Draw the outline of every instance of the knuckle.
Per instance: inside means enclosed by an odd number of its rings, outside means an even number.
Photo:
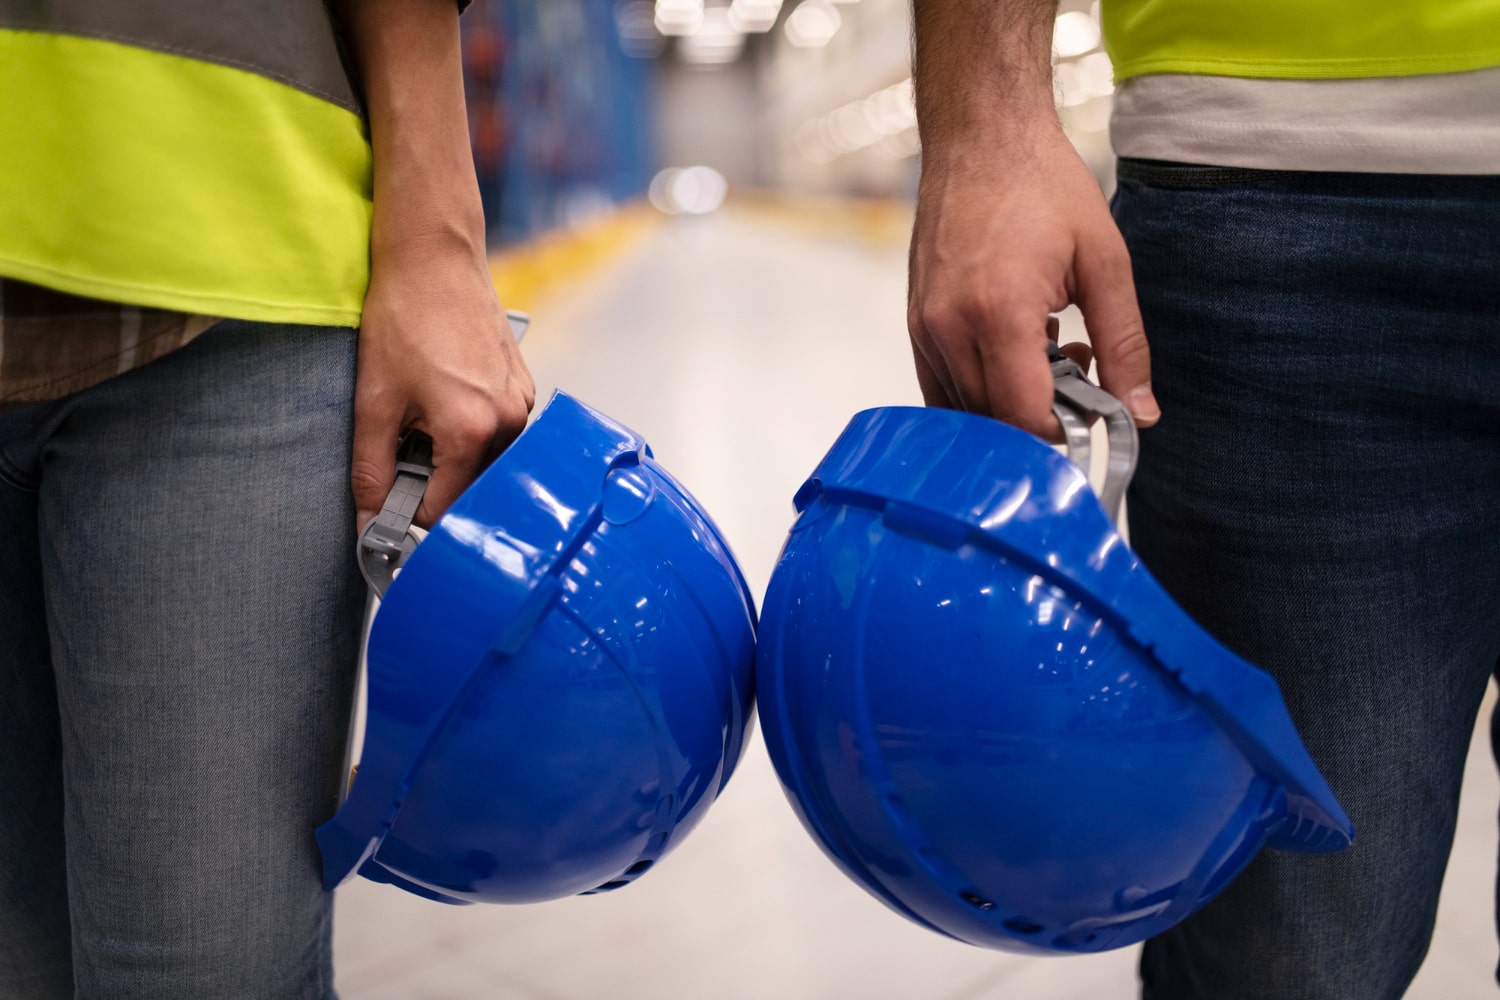
[[[356,497],[374,497],[385,492],[390,484],[383,471],[376,463],[367,460],[357,459],[351,464],[350,479],[351,489]]]
[[[1088,261],[1089,266],[1094,270],[1099,279],[1109,282],[1120,282],[1132,280],[1132,264],[1128,250],[1122,238],[1116,232],[1100,246],[1096,246]]]
[[[1132,318],[1121,325],[1111,336],[1108,345],[1108,359],[1111,364],[1125,366],[1144,365],[1149,363],[1149,343],[1143,326],[1139,318]]]
[[[524,377],[521,384],[522,388],[522,398],[524,403],[524,407],[527,413],[534,407],[536,400],[536,386],[533,378],[528,372]]]
[[[498,420],[494,410],[487,412],[471,412],[455,418],[449,423],[449,432],[456,442],[468,452],[482,451],[496,435]]]
[[[508,436],[515,436],[523,430],[527,422],[534,403],[534,397],[531,393],[526,396],[512,401],[502,412],[500,422],[500,430]]]
[[[917,314],[920,325],[928,335],[934,338],[950,337],[966,325],[963,307],[948,299],[926,300],[918,306]]]
[[[356,422],[361,424],[378,422],[387,418],[393,410],[385,392],[375,388],[361,385],[354,395],[353,413]]]

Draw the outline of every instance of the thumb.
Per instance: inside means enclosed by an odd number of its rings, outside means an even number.
[[[1095,256],[1080,252],[1077,269],[1078,301],[1093,349],[1101,387],[1124,403],[1139,426],[1148,427],[1160,420],[1160,408],[1151,390],[1149,349],[1135,292],[1129,257],[1117,234],[1112,244]]]
[[[360,531],[379,513],[395,480],[395,461],[400,433],[400,415],[356,407],[350,480],[357,516],[356,530]]]

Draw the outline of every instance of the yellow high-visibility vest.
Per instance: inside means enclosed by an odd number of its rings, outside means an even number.
[[[356,93],[341,61],[337,31],[323,2],[279,6],[273,18],[258,0],[221,0],[177,5],[177,17],[161,18],[162,4],[83,3],[39,5],[0,0],[0,275],[84,296],[122,303],[249,320],[356,326],[370,274],[371,152]]]
[[[1148,73],[1189,73],[1245,77],[1315,79],[1415,75],[1465,71],[1500,65],[1500,0],[1102,0],[1103,30],[1117,81]]]

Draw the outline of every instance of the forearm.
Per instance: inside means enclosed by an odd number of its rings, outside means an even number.
[[[417,513],[417,523],[429,527],[525,425],[535,388],[510,332],[491,279],[485,255],[484,220],[470,148],[463,92],[458,6],[455,0],[336,0],[364,85],[374,157],[371,279],[362,314],[355,398],[351,482],[361,527],[379,510],[395,477],[395,449],[401,432],[418,429],[433,438],[433,475]]]
[[[918,120],[926,164],[961,156],[965,150],[983,148],[1041,124],[1057,126],[1052,85],[1051,44],[1057,0],[913,0],[914,40],[913,74]]]
[[[484,220],[471,153],[463,91],[457,4],[452,0],[339,0],[338,9],[358,65],[366,99],[374,163],[374,211],[371,252],[377,264],[388,254],[459,252],[484,257]]]
[[[915,28],[914,78],[924,157],[912,243],[908,317],[919,383],[928,403],[984,413],[1047,437],[1061,432],[1051,410],[1054,389],[1045,344],[1058,330],[1054,315],[1072,302],[1082,310],[1104,388],[1127,403],[1140,426],[1149,426],[1160,415],[1149,388],[1149,359],[1125,246],[1096,182],[1063,133],[1055,108],[1051,80],[1051,39],[1057,0],[913,0]]]

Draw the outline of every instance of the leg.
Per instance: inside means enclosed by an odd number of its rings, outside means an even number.
[[[1141,968],[1147,999],[1393,1000],[1402,995],[1425,955],[1451,841],[1464,759],[1478,706],[1500,645],[1500,310],[1500,179],[1258,174],[1126,164],[1116,210],[1133,256],[1164,420],[1142,435],[1142,462],[1130,500],[1132,538],[1139,555],[1191,614],[1233,648],[1276,676],[1308,748],[1356,823],[1356,845],[1338,856],[1308,857],[1267,852],[1203,911],[1146,946]]]
[[[0,1000],[64,1000],[73,996],[64,840],[61,753],[58,710],[45,619],[37,528],[35,445],[45,435],[45,407],[29,407],[0,417],[0,603]]]
[[[73,397],[44,454],[40,502],[43,572],[62,723],[66,834],[75,975],[81,998],[331,997],[331,897],[321,891],[313,829],[335,809],[356,653],[361,593],[352,555],[353,515],[348,479],[355,332],[227,322],[172,355]]]

